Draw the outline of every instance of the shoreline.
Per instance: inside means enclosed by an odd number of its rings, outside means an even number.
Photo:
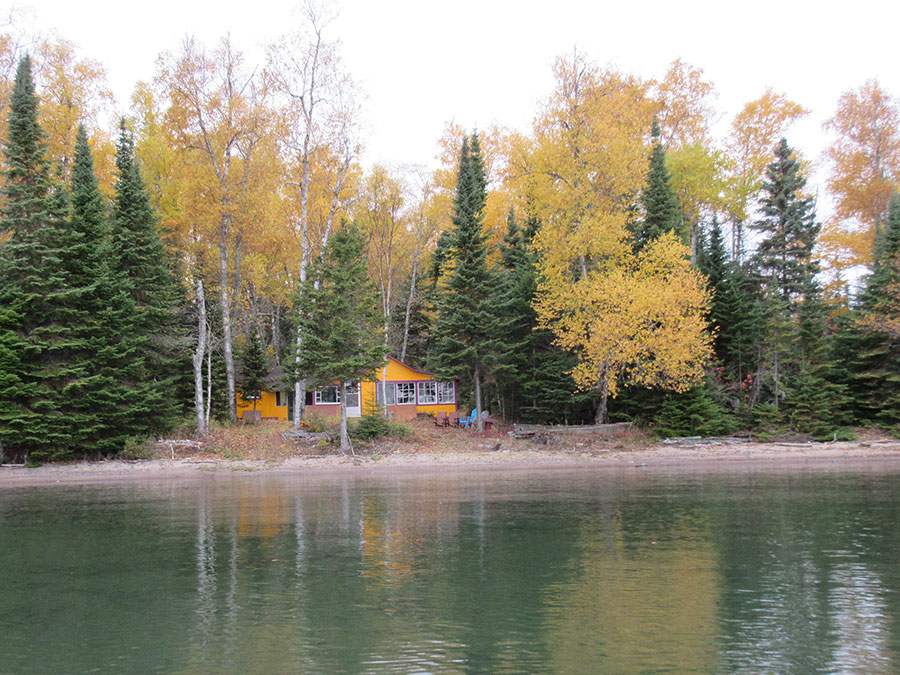
[[[642,449],[522,450],[431,452],[394,452],[353,456],[323,455],[272,460],[188,458],[141,460],[118,460],[48,464],[34,468],[6,465],[0,466],[0,489],[23,486],[124,482],[254,475],[303,476],[324,478],[397,475],[402,476],[472,472],[601,471],[656,471],[703,474],[714,472],[817,470],[900,470],[900,441],[862,442],[844,442],[791,444],[775,443],[656,445]]]

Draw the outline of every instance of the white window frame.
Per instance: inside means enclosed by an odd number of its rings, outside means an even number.
[[[430,380],[426,380],[417,382],[417,401],[418,405],[436,405],[438,402],[438,393],[437,382]],[[429,396],[422,391],[429,387],[432,390]]]
[[[396,395],[395,397],[396,405],[416,405],[416,382],[395,382],[396,390]],[[406,400],[408,396],[410,400]],[[401,388],[403,392],[401,395]]]
[[[339,386],[335,385],[335,386],[324,387],[320,389],[315,390],[314,395],[314,405],[339,405],[341,401],[341,390]],[[333,389],[335,393],[335,401],[322,401],[322,392],[327,389]]]
[[[455,404],[455,384],[452,382],[437,382],[438,396],[438,404]]]

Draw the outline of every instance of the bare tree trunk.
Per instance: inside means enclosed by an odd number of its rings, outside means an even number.
[[[208,345],[206,357],[207,373],[207,392],[206,399],[205,422],[205,427],[208,431],[210,421],[211,411],[212,385],[212,375],[211,360],[212,356],[211,335],[210,327],[207,324],[207,343]]]
[[[411,316],[411,307],[415,297],[418,261],[418,256],[414,257],[411,276],[410,291],[407,300],[405,311],[404,326],[402,343],[400,355],[400,361],[405,363],[406,354],[408,343],[409,332]]]
[[[342,381],[340,386],[341,388],[340,417],[340,451],[345,454],[349,451],[354,454],[352,446],[350,442],[347,425],[347,411],[346,407],[347,393],[347,383]]]
[[[476,416],[476,427],[479,432],[483,431],[482,402],[481,375],[480,366],[476,366],[474,374],[475,394]]]
[[[691,255],[690,259],[692,267],[696,267],[698,259],[698,224],[692,222],[690,233],[690,245]]]
[[[219,278],[220,284],[220,307],[222,315],[223,331],[223,354],[225,363],[227,387],[227,406],[229,419],[233,422],[237,420],[236,409],[236,395],[234,361],[232,350],[231,314],[230,307],[227,250],[226,237],[229,217],[225,215],[221,225],[219,246],[220,258]]]
[[[207,427],[204,415],[205,410],[204,401],[203,374],[203,361],[207,347],[207,337],[205,297],[202,279],[198,276],[196,280],[196,298],[198,306],[198,337],[197,346],[193,358],[193,365],[195,384],[195,410],[197,425],[197,433],[204,436],[207,432]]]
[[[595,424],[605,424],[607,420],[608,410],[609,378],[605,370],[601,372],[600,389],[601,397],[599,402],[595,419]]]

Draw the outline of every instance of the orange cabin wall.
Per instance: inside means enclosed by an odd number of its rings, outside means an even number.
[[[389,357],[385,368],[379,368],[374,374],[376,378],[374,381],[363,381],[360,386],[362,408],[364,413],[374,408],[376,385],[384,378],[388,382],[415,382],[437,380],[433,374],[411,368]],[[418,413],[434,414],[438,412],[452,413],[458,410],[457,404],[438,404],[430,405],[405,404],[387,406],[387,410],[397,419],[414,419]],[[263,391],[261,399],[257,401],[257,407],[263,419],[288,421],[288,405],[277,406],[275,392]],[[310,412],[326,416],[338,416],[340,412],[340,404],[313,404],[305,407]],[[252,401],[246,403],[238,392],[237,396],[238,418],[242,420],[244,411],[253,409]]]
[[[287,420],[287,405],[279,406],[276,405],[276,393],[268,391],[261,392],[262,398],[256,401],[256,409],[261,412],[262,419],[283,420]],[[237,417],[242,420],[244,412],[253,410],[253,402],[244,400],[242,396],[238,393],[236,398],[237,402]]]

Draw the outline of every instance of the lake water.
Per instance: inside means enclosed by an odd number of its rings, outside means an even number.
[[[887,470],[768,472],[749,469],[698,475],[633,470],[459,473],[398,477],[304,477],[249,474],[189,480],[0,489],[0,673],[429,672],[680,672],[898,672],[900,663],[900,472]]]

